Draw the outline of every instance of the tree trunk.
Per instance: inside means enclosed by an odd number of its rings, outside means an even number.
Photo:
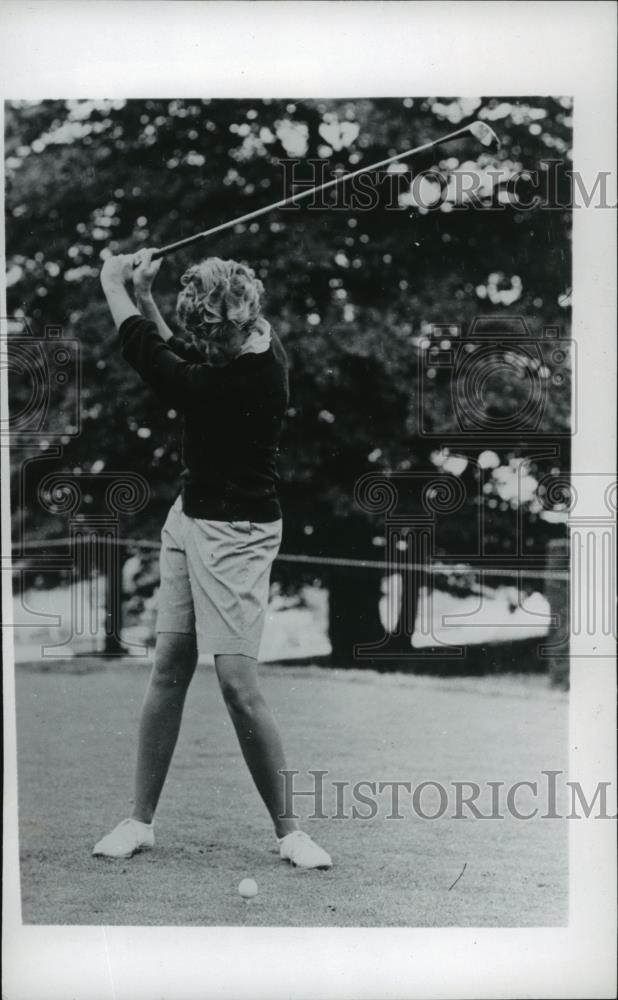
[[[379,602],[382,595],[381,582],[383,577],[379,571],[352,567],[337,567],[332,569],[329,580],[329,637],[332,649],[331,658],[332,666],[381,669],[399,669],[402,664],[411,660],[411,640],[414,629],[418,599],[419,581],[417,574],[408,572],[402,573],[401,608],[398,622],[392,634],[386,631],[380,619]]]
[[[379,618],[380,582],[380,574],[374,570],[365,570],[354,567],[333,567],[329,575],[329,638],[332,650],[331,659],[334,666],[345,667],[369,667],[374,664],[366,658],[358,658],[355,654],[355,645],[377,643],[384,637],[384,631]]]
[[[121,551],[110,543],[103,551],[104,565],[106,612],[105,625],[104,654],[108,656],[120,656],[127,655],[128,651],[121,642],[122,614]]]
[[[541,651],[547,659],[550,682],[555,686],[568,691],[569,685],[569,636],[570,632],[569,611],[570,597],[568,580],[548,579],[545,586],[545,593],[549,602],[552,619],[547,642]],[[565,571],[568,567],[570,551],[568,539],[551,539],[546,547],[547,557],[546,565],[549,570]]]

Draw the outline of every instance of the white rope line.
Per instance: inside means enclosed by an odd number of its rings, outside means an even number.
[[[375,560],[358,560],[342,557],[319,557],[290,554],[282,554],[277,557],[277,561],[323,565],[389,570],[396,572],[418,572],[435,575],[476,573],[516,578],[526,576],[535,579],[552,579],[569,581],[569,571],[553,570],[542,568],[536,570],[494,566],[485,562],[481,567],[470,564],[463,564],[459,561],[453,565],[445,563],[430,563],[426,564],[402,562],[401,563]]]
[[[347,568],[374,569],[384,572],[416,572],[428,575],[474,574],[517,579],[523,578],[567,581],[571,578],[568,570],[528,567],[524,568],[495,566],[484,557],[481,564],[456,562],[452,565],[446,562],[434,563],[410,563],[403,560],[399,562],[354,558],[283,553],[277,556],[276,561],[290,563]],[[124,540],[108,538],[98,540],[104,544],[124,548],[134,547],[154,551],[160,551],[160,543],[144,540]],[[36,543],[36,547],[40,554],[40,549],[65,547],[76,539],[65,538]],[[34,547],[34,543],[26,548]]]

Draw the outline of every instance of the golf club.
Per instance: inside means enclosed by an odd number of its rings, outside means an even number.
[[[302,191],[256,210],[160,248],[152,256],[153,260],[165,257],[182,248],[268,213],[295,203],[350,180],[364,173],[370,172],[443,144],[470,133],[485,147],[494,144],[499,148],[500,142],[496,134],[490,126],[478,119],[467,125],[440,138],[374,163],[362,167],[355,171],[342,175],[315,187]]]

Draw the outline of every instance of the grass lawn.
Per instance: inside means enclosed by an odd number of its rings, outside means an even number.
[[[36,924],[303,926],[553,926],[567,923],[567,824],[564,820],[452,819],[454,795],[443,818],[430,821],[415,815],[404,793],[400,804],[404,819],[389,819],[390,793],[377,796],[382,807],[375,819],[308,819],[303,826],[333,855],[335,866],[331,872],[301,872],[279,861],[266,812],[246,771],[211,668],[200,666],[189,694],[181,736],[157,815],[157,849],[123,862],[91,858],[92,844],[129,812],[136,730],[148,669],[141,663],[80,660],[17,667],[18,778],[23,921]],[[567,695],[547,689],[545,677],[506,677],[447,679],[301,667],[263,666],[263,688],[281,724],[290,767],[299,769],[299,787],[309,787],[308,768],[326,770],[324,808],[329,817],[336,811],[331,781],[411,781],[414,787],[422,782],[539,780],[541,769],[567,769]],[[236,892],[240,879],[254,877],[261,891],[247,903]],[[312,803],[299,799],[299,812],[306,814]],[[535,804],[522,793],[522,811]],[[434,809],[429,791],[422,808]],[[486,795],[478,803],[487,811]]]

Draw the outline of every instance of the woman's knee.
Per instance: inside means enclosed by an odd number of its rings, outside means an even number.
[[[229,669],[222,669],[218,664],[218,672],[221,691],[229,711],[235,715],[249,717],[253,717],[263,703],[263,699],[252,671]]]
[[[195,637],[187,635],[172,633],[160,633],[157,638],[154,663],[153,682],[159,686],[166,687],[172,687],[187,686],[192,678],[197,662],[197,649]]]
[[[227,679],[221,682],[221,688],[223,696],[229,711],[236,715],[246,717],[253,717],[256,713],[263,701],[261,694],[256,690],[241,682],[235,680]]]

